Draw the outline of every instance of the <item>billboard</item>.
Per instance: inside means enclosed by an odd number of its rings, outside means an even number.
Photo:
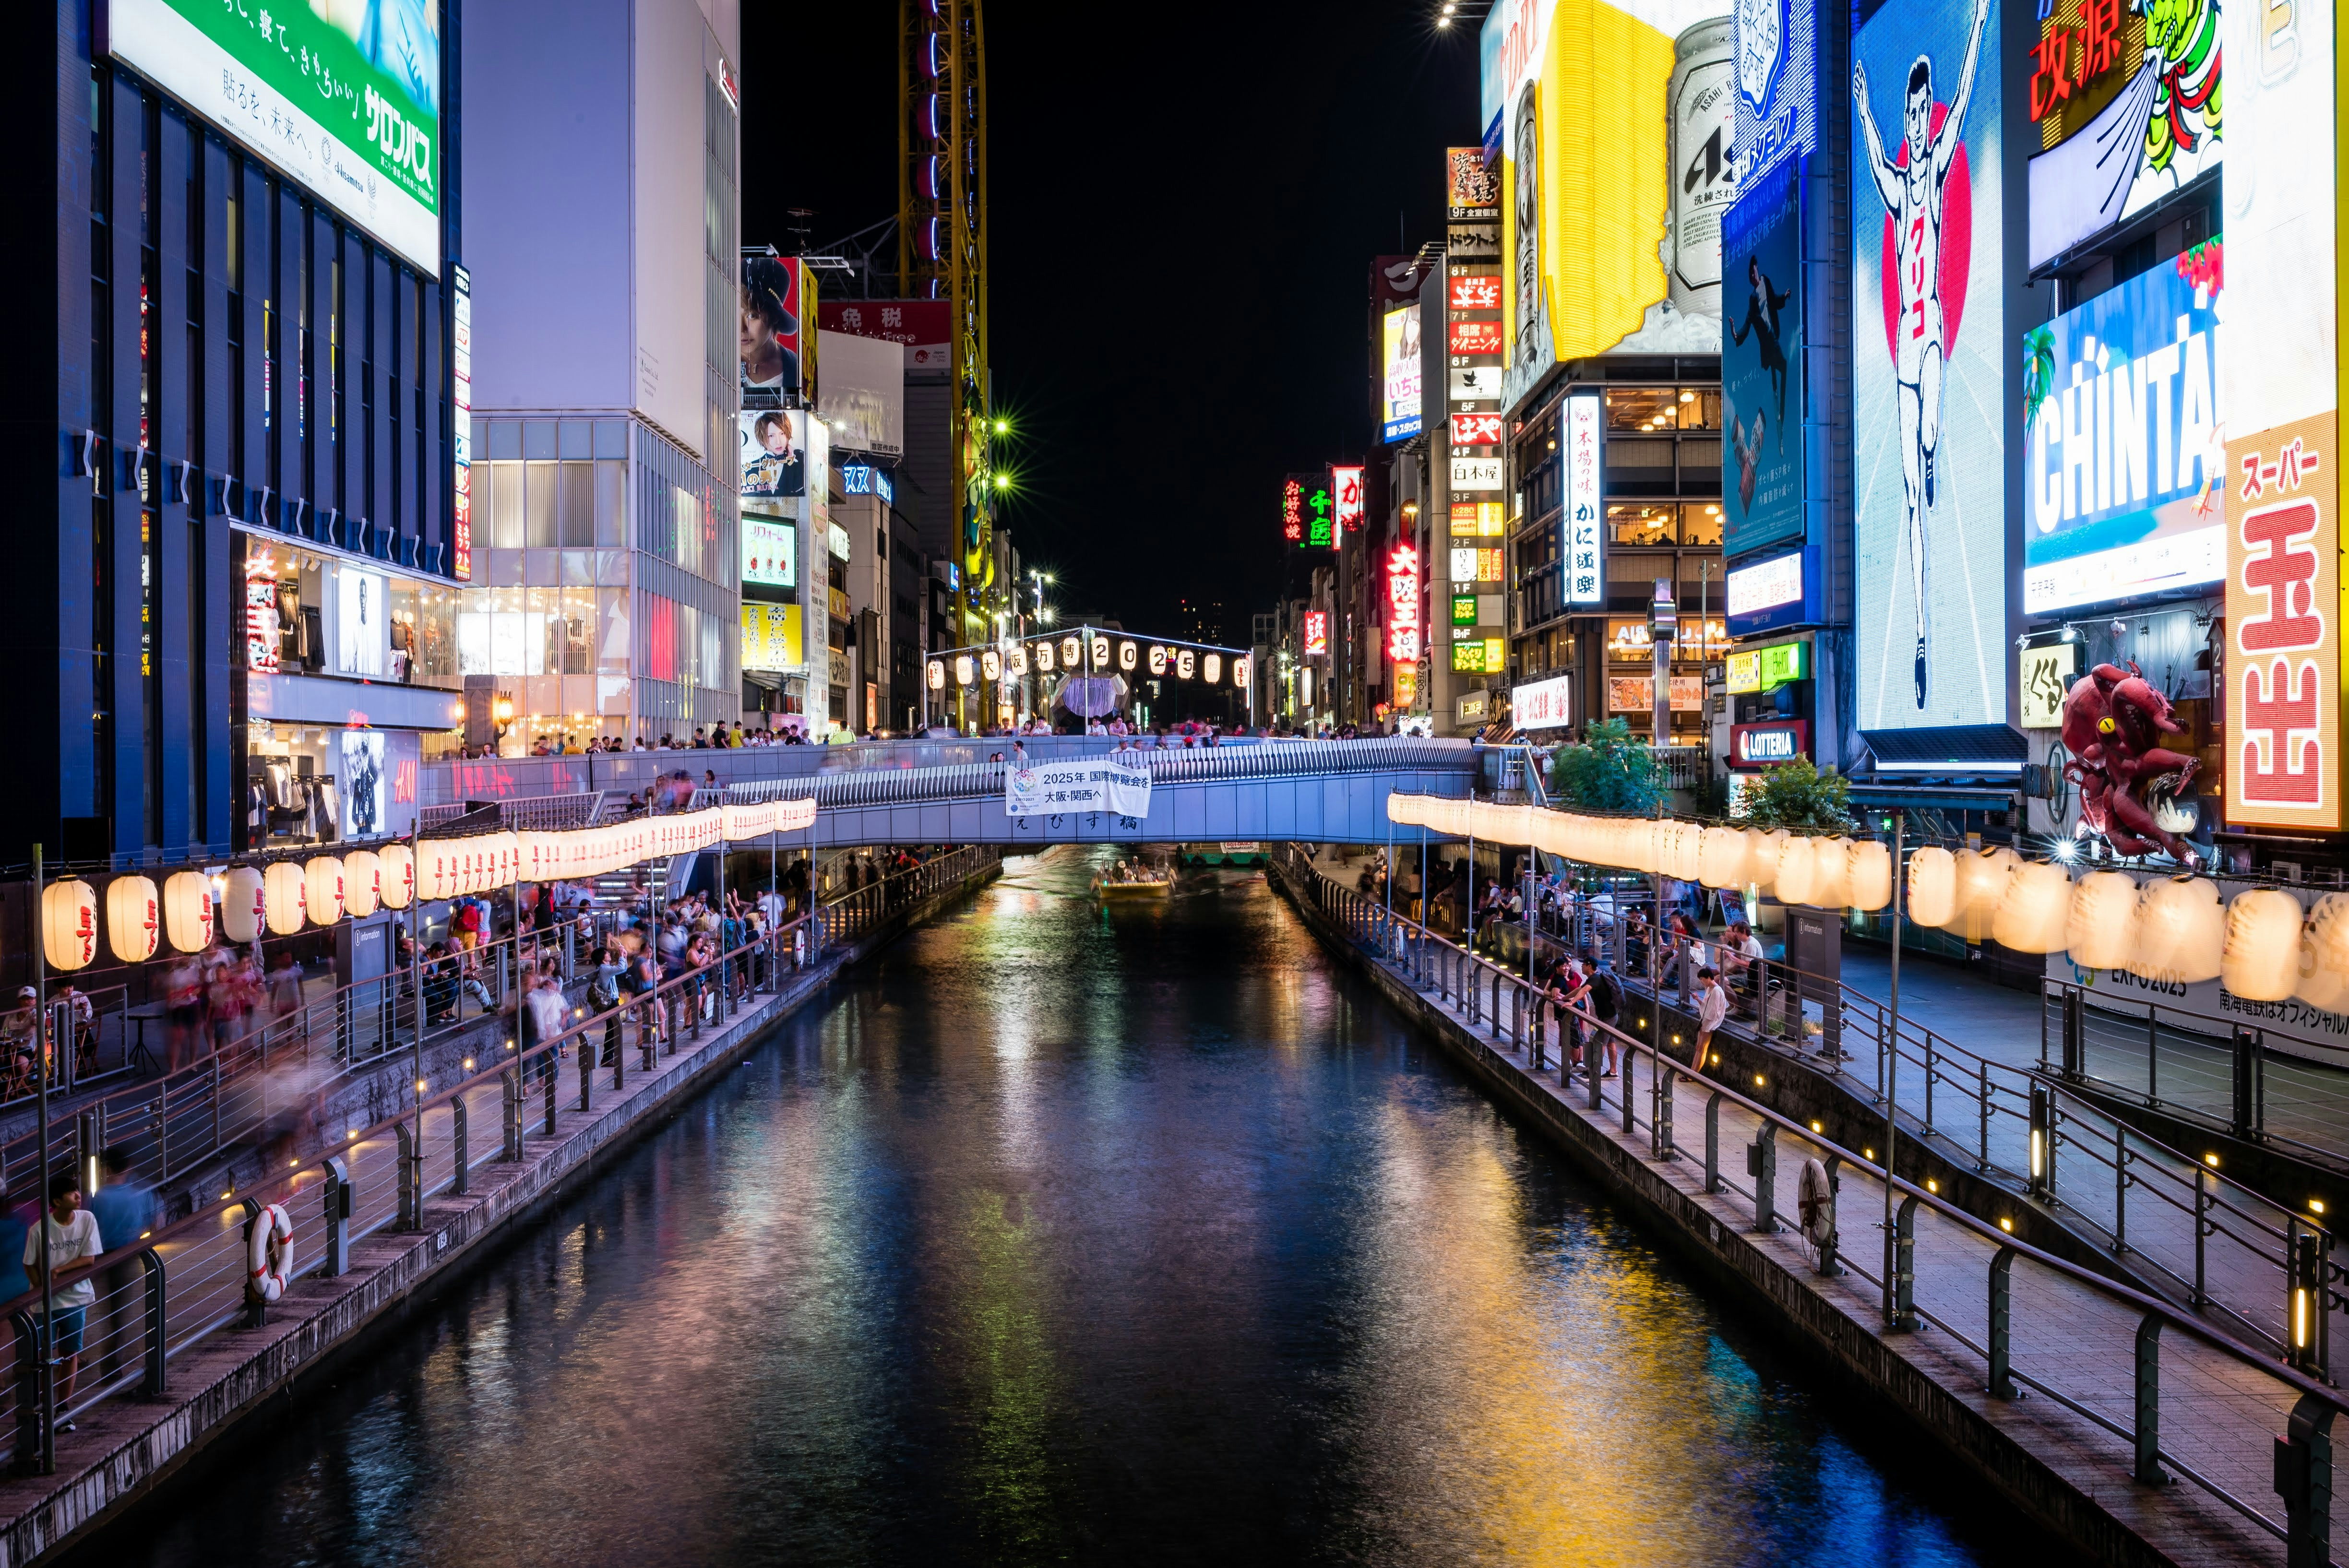
[[[2223,580],[2225,575],[2224,418],[2219,397],[2220,245],[2212,241],[2023,335],[2020,372],[2024,408],[2024,605],[2033,614]]]
[[[1446,246],[1448,261],[1454,263],[1465,261],[1492,262],[1499,258],[1500,185],[1496,170],[1487,164],[1481,147],[1446,149]]]
[[[441,35],[439,6],[422,4],[250,5],[210,0],[112,0],[105,25],[112,54],[186,104],[427,274],[440,273]]]
[[[2033,268],[2062,255],[2220,166],[2221,150],[2221,0],[2158,0],[2153,4],[2114,5],[2113,0],[2039,0],[2035,37],[2025,35],[2031,74],[2026,109],[2036,137],[2028,165],[2028,263]],[[2242,7],[2255,16],[2276,8],[2249,3]]]
[[[1395,442],[1422,433],[1422,337],[1420,304],[1414,304],[1385,312],[1382,324],[1382,441]]]
[[[774,407],[806,389],[810,366],[802,366],[803,352],[808,335],[803,329],[807,279],[799,260],[751,253],[742,258],[739,345],[740,387],[745,406]]]
[[[1720,351],[1721,219],[1734,193],[1733,139],[1736,90],[1728,0],[1629,0],[1555,10],[1554,0],[1504,0],[1488,13],[1482,34],[1481,97],[1503,158],[1502,250],[1509,347],[1504,373],[1504,403],[1516,404],[1554,364],[1607,352],[1710,354]]]
[[[1802,538],[1806,524],[1803,485],[1806,404],[1800,160],[1785,161],[1758,182],[1749,182],[1724,226],[1723,251],[1732,277],[1723,356],[1726,456],[1731,459],[1724,484],[1724,556],[1728,559]]]
[[[1605,542],[1601,480],[1603,471],[1600,397],[1595,391],[1569,396],[1563,421],[1565,440],[1561,454],[1564,486],[1562,514],[1565,601],[1576,604],[1604,603],[1607,593],[1604,557]]]
[[[1739,150],[1738,182],[1743,191],[1785,163],[1798,164],[1818,148],[1819,84],[1816,65],[1816,30],[1814,0],[1735,0],[1733,48],[1737,87],[1734,144]],[[1736,268],[1731,265],[1729,285],[1733,294],[1736,284]]]
[[[2005,341],[2001,294],[2003,196],[1999,21],[1989,0],[1957,5],[1892,0],[1856,32],[1852,84],[1855,158],[1853,313],[1854,536],[1858,729],[1996,725],[2006,722]]]
[[[770,672],[794,671],[802,661],[801,605],[745,602],[740,608],[740,669]]]
[[[884,340],[831,332],[820,332],[820,358],[824,369],[816,407],[828,426],[834,448],[888,458],[904,456],[904,356],[900,349]]]
[[[741,497],[766,499],[799,496],[807,493],[807,449],[810,423],[803,410],[785,409],[745,410],[738,415]]]
[[[2227,425],[2226,731],[2224,806],[2229,824],[2333,830],[2343,825],[2339,596],[2338,280],[2336,140],[2311,128],[2342,129],[2336,98],[2336,9],[2302,0],[2280,0],[2267,6],[2240,5],[2225,13],[2226,49],[2235,67],[2226,127],[2230,144],[2223,184],[2229,351],[2220,357]]]
[[[740,521],[741,548],[740,583],[747,586],[792,588],[797,583],[797,523],[755,512],[750,509],[761,504],[755,500],[745,507]]]
[[[1326,474],[1288,474],[1284,480],[1281,501],[1283,539],[1302,548],[1327,549],[1335,547],[1333,504]]]
[[[952,303],[947,300],[910,300],[894,301],[846,300],[819,302],[816,314],[820,330],[900,344],[905,371],[946,371],[951,366]]]
[[[1305,613],[1303,629],[1304,655],[1309,656],[1327,655],[1329,650],[1329,613],[1322,611],[1309,611]]]
[[[1343,533],[1361,531],[1366,518],[1365,469],[1360,465],[1333,465],[1330,469],[1330,488],[1334,500],[1334,528],[1331,544],[1341,544]]]
[[[1556,676],[1511,688],[1511,721],[1520,730],[1559,727],[1571,724],[1569,707],[1572,676]]]

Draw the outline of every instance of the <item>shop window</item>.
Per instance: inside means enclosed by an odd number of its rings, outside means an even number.
[[[1609,540],[1613,545],[1641,547],[1671,546],[1679,543],[1679,507],[1669,502],[1649,503],[1609,503],[1606,509]]]
[[[1682,508],[1682,542],[1691,546],[1719,548],[1723,543],[1723,513],[1719,503],[1690,503]]]

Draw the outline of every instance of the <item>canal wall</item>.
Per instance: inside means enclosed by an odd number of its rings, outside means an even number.
[[[1670,1166],[1651,1159],[1646,1135],[1626,1138],[1614,1105],[1601,1114],[1557,1088],[1556,1071],[1537,1075],[1448,1006],[1359,948],[1309,897],[1302,897],[1276,862],[1268,877],[1326,949],[1377,986],[1388,1002],[1468,1070],[1483,1088],[1559,1148],[1621,1208],[1752,1314],[1753,1320],[1874,1403],[1895,1413],[2050,1533],[2096,1562],[2123,1564],[2232,1563],[2269,1560],[2272,1545],[2187,1487],[2150,1488],[2127,1480],[2111,1461],[2028,1405],[1988,1399],[1980,1378],[1925,1334],[1888,1335],[1878,1319],[1832,1297],[1788,1237],[1752,1234],[1752,1212],[1682,1187]],[[1720,1072],[1775,1073],[1775,1067],[1725,1058]],[[1688,1019],[1667,1009],[1665,1035],[1693,1033]],[[1744,1136],[1730,1150],[1742,1175]],[[1682,1137],[1701,1135],[1702,1119]]]
[[[170,1360],[171,1393],[161,1399],[119,1398],[81,1417],[78,1437],[61,1442],[57,1474],[12,1477],[0,1484],[0,1568],[18,1568],[121,1522],[190,1461],[378,1336],[395,1330],[463,1270],[489,1259],[515,1230],[588,1179],[750,1050],[772,1026],[818,997],[841,971],[956,904],[1000,873],[999,862],[905,908],[812,965],[780,994],[750,1006],[615,1093],[606,1088],[590,1112],[564,1108],[549,1137],[533,1097],[523,1161],[482,1163],[471,1171],[471,1193],[440,1192],[426,1200],[418,1231],[380,1230],[351,1242],[348,1271],[331,1279],[308,1274],[293,1282],[264,1328],[219,1330],[188,1346]],[[318,1223],[314,1208],[296,1212],[297,1225]],[[483,1135],[496,1139],[493,1117]]]

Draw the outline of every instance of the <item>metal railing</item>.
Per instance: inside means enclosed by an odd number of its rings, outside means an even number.
[[[585,791],[498,799],[502,829],[512,831],[562,831],[591,826],[601,819],[605,791]],[[419,825],[426,829],[463,817],[468,808],[462,801],[424,806],[419,811]]]
[[[324,1203],[296,1222],[287,1278],[347,1271],[349,1242],[379,1230],[419,1228],[424,1200],[443,1191],[468,1192],[476,1167],[522,1159],[528,1122],[554,1135],[565,1062],[574,1062],[576,1109],[590,1111],[600,1091],[623,1092],[629,1072],[650,1073],[685,1040],[724,1027],[759,997],[780,995],[787,980],[894,913],[1000,860],[998,850],[967,846],[846,894],[605,1010],[573,1009],[574,1023],[549,1039],[490,1037],[454,1084],[411,1102],[397,1116],[352,1129],[241,1194],[228,1193],[101,1260],[95,1299],[85,1314],[85,1359],[92,1372],[59,1398],[59,1360],[38,1355],[38,1293],[30,1291],[6,1305],[16,1376],[0,1387],[0,1439],[20,1464],[54,1470],[54,1426],[123,1392],[164,1397],[173,1357],[228,1326],[263,1320],[247,1291],[250,1228],[273,1202],[295,1213],[305,1199]],[[471,1128],[495,1087],[502,1127]]]
[[[2133,1476],[2150,1484],[2180,1476],[2263,1532],[2286,1543],[2292,1563],[2328,1562],[2333,1418],[2349,1406],[2335,1390],[2169,1303],[2031,1246],[1989,1222],[1625,1031],[1578,1013],[1564,1022],[1588,1044],[1576,1047],[1560,1032],[1558,1086],[1633,1137],[1645,1132],[1648,1154],[1661,1162],[1683,1158],[1671,1109],[1681,1082],[1706,1094],[1702,1191],[1744,1200],[1759,1234],[1780,1230],[1779,1160],[1786,1143],[1820,1160],[1828,1183],[1823,1218],[1802,1217],[1810,1266],[1825,1278],[1847,1271],[1878,1290],[1889,1332],[1930,1325],[1982,1363],[1990,1397],[2002,1404],[2033,1389],[2126,1447]],[[1466,1026],[1545,1071],[1545,1006],[1527,981],[1352,889],[1320,875],[1294,845],[1281,845],[1272,861],[1285,879],[1374,961],[1449,1006]],[[1842,1248],[1836,1197],[1845,1172],[1890,1186],[1898,1214],[1883,1233],[1879,1271],[1872,1274]],[[1742,1184],[1722,1161],[1724,1113],[1752,1125]],[[2020,1310],[2061,1338],[2044,1359],[2014,1335]],[[2282,1504],[2281,1520],[2261,1506],[2253,1477],[2271,1480]],[[2302,1277],[2294,1289],[2303,1306],[2325,1289],[2321,1278]],[[1619,1078],[1601,1076],[1602,1042],[1619,1058]],[[1985,1259],[1986,1274],[1971,1276],[1943,1264],[1971,1265]],[[1950,1274],[1979,1280],[1970,1291],[1950,1287]],[[1938,1266],[1920,1269],[1920,1250]]]

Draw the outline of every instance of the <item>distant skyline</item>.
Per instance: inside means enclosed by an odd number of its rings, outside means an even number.
[[[1477,139],[1475,24],[1438,33],[1426,0],[1314,1],[1251,15],[1245,29],[1071,26],[1065,11],[1010,1],[988,6],[992,360],[997,406],[1019,426],[1008,457],[1018,485],[1003,514],[1027,562],[1056,573],[1063,603],[1096,606],[1138,630],[1180,636],[1209,604],[1220,605],[1225,640],[1240,644],[1302,558],[1278,540],[1278,488],[1285,473],[1369,455],[1376,444],[1367,311],[1371,261],[1443,239],[1442,150]],[[893,215],[896,198],[895,5],[744,13],[742,237],[746,244],[826,243]]]

